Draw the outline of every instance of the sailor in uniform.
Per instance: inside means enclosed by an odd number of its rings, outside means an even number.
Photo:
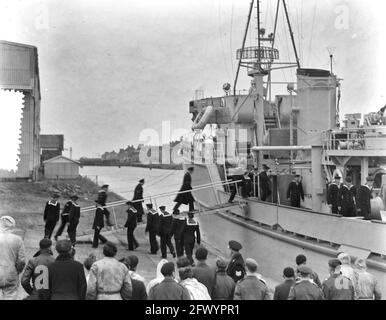
[[[189,167],[183,178],[183,183],[179,191],[179,192],[183,192],[185,193],[178,193],[178,194],[174,201],[176,204],[173,209],[173,212],[176,212],[181,205],[182,204],[189,205],[189,211],[194,211],[194,198],[191,192],[184,192],[185,191],[192,190],[192,185],[191,187],[192,180],[192,176],[191,176],[194,170],[194,167]]]
[[[331,209],[332,214],[339,214],[338,205],[338,198],[339,194],[340,182],[341,177],[339,175],[335,175],[334,177],[334,181],[329,185],[327,193],[327,203]]]
[[[180,215],[179,211],[177,211],[173,213],[172,229],[172,234],[170,235],[174,238],[177,257],[182,257],[184,254],[184,237],[183,239],[184,230],[186,222],[186,218],[185,217]]]
[[[374,179],[371,175],[366,178],[366,184],[359,187],[357,193],[357,207],[358,215],[363,216],[365,221],[366,220],[371,220],[371,206],[372,190]]]
[[[305,201],[304,200],[304,194],[302,185],[300,179],[300,175],[298,174],[294,174],[294,178],[292,182],[289,185],[287,191],[287,198],[290,202],[290,206],[300,208],[301,200]]]
[[[324,281],[322,289],[324,296],[325,300],[354,300],[355,296],[354,286],[351,280],[347,277],[343,276],[340,270],[341,262],[339,259],[332,259],[328,261],[330,277]]]
[[[198,245],[200,245],[201,240],[199,224],[198,223],[194,218],[194,213],[189,211],[183,231],[183,235],[184,247],[186,255],[191,265],[194,266],[193,253],[193,252],[194,247],[196,240]]]
[[[104,210],[102,205],[96,200],[95,199],[96,205],[96,209],[92,229],[94,229],[94,234],[92,246],[93,248],[97,248],[100,240],[103,244],[107,242],[107,240],[104,236],[100,234],[101,230],[104,226]]]
[[[72,202],[70,199],[65,205],[62,211],[61,216],[61,224],[57,231],[55,236],[54,237],[55,241],[58,241],[58,237],[61,236],[64,230],[64,229],[69,222],[69,212],[71,208],[72,204]]]
[[[242,246],[239,242],[232,240],[228,243],[229,248],[231,252],[231,259],[229,263],[226,271],[229,276],[233,279],[235,283],[244,278],[245,274],[245,264],[244,260],[242,256],[239,252],[242,248]]]
[[[127,218],[126,222],[124,226],[125,227],[127,228],[127,232],[128,250],[132,251],[136,249],[139,245],[134,235],[134,231],[137,225],[137,211],[134,206],[131,200],[126,203],[128,205],[127,214]]]
[[[175,250],[173,245],[171,241],[172,223],[172,218],[173,220],[172,214],[166,211],[166,207],[164,206],[160,206],[159,208],[161,212],[160,213],[159,233],[161,242],[161,258],[166,260],[167,256],[167,246],[169,249],[174,259],[176,257]]]
[[[288,297],[288,300],[324,300],[323,293],[321,289],[312,281],[311,276],[313,272],[309,267],[305,266],[299,266],[297,270],[300,277],[293,286],[290,290]]]
[[[50,239],[52,235],[54,229],[59,219],[60,211],[60,204],[57,199],[61,196],[56,192],[52,194],[52,199],[47,202],[45,207],[44,214],[43,218],[45,223],[45,231],[44,238],[46,238]]]
[[[73,247],[75,247],[76,241],[76,230],[79,223],[80,217],[80,207],[78,203],[75,201],[79,200],[77,195],[72,195],[71,198],[71,207],[69,211],[69,225],[67,231],[71,242]]]
[[[249,173],[247,170],[244,174],[243,179],[241,190],[241,194],[244,199],[246,199],[250,197],[252,190],[252,181],[249,175]]]
[[[134,195],[132,201],[136,201],[132,203],[137,211],[137,222],[143,222],[143,218],[142,217],[144,213],[142,203],[144,201],[143,198],[143,186],[145,182],[145,180],[144,179],[140,179],[139,182],[135,188],[134,193]]]
[[[263,170],[259,175],[259,182],[260,198],[262,201],[266,201],[271,194],[270,181],[269,177],[268,172],[270,168],[267,165],[263,164]]]
[[[339,190],[338,199],[338,209],[343,216],[348,217],[355,217],[356,215],[355,198],[355,186],[352,185],[352,180],[350,176],[347,176],[344,183]]]
[[[149,232],[150,252],[150,254],[157,254],[159,247],[159,245],[156,237],[159,229],[159,216],[157,211],[153,209],[153,205],[151,204],[146,204],[147,210],[147,221],[145,231],[145,233]]]
[[[107,194],[109,186],[110,185],[104,184],[106,185],[102,185],[101,189],[98,191],[98,195],[97,202],[101,204],[103,207],[106,206],[107,198]],[[104,213],[106,220],[107,227],[108,226],[112,226],[115,225],[111,222],[110,217],[110,213],[108,209],[106,208],[104,208]]]

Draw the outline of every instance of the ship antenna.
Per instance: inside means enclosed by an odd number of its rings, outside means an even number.
[[[288,13],[287,6],[285,0],[283,0],[283,4],[287,21],[291,38],[292,43],[297,64],[299,70],[301,68],[300,65],[300,63],[298,55],[294,38],[294,35],[292,29],[291,24]]]

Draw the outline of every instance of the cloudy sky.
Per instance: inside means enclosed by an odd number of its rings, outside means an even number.
[[[172,130],[189,128],[191,122],[188,105],[196,89],[202,88],[206,96],[222,95],[222,83],[233,82],[236,66],[235,51],[241,44],[250,2],[237,0],[119,0],[111,1],[71,0],[67,1],[49,0],[0,0],[0,39],[34,45],[38,47],[42,95],[41,110],[41,133],[65,134],[65,147],[72,147],[74,157],[97,156],[105,151],[117,150],[130,144],[138,145],[141,130],[151,128],[161,133],[161,121],[170,121]],[[386,27],[383,14],[386,8],[383,0],[360,1],[356,0],[287,0],[302,67],[329,68],[329,48],[334,54],[334,71],[342,80],[342,111],[346,113],[376,111],[386,103],[385,57]],[[288,33],[281,13],[279,21],[279,46],[282,60],[293,59]],[[276,0],[261,0],[262,21],[268,32],[272,31]],[[295,81],[293,73],[278,71],[274,80]],[[249,80],[242,69],[239,88],[249,89]],[[248,39],[248,45],[254,45],[253,29]],[[285,93],[285,88],[278,88],[277,92]]]

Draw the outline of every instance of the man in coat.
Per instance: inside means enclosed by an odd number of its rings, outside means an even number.
[[[30,259],[23,273],[21,281],[22,286],[29,296],[26,300],[49,300],[49,279],[48,268],[55,260],[55,259],[51,250],[52,242],[49,238],[45,238],[40,241],[39,246],[40,250],[38,255],[34,258]]]
[[[106,205],[108,194],[109,185],[105,184],[104,184],[98,192],[98,196],[97,200],[103,207],[107,206]],[[108,209],[106,208],[104,208],[104,216],[105,214],[106,224],[108,226],[112,226],[114,225],[111,221],[110,213]]]
[[[248,171],[247,170],[244,174],[243,179],[241,190],[241,196],[245,199],[249,198],[251,196],[252,188],[252,181],[251,179]]]
[[[352,184],[352,180],[350,176],[347,176],[344,182],[339,190],[338,199],[338,209],[343,216],[348,217],[355,217],[356,215],[355,198],[355,188]]]
[[[192,175],[194,171],[194,167],[189,167],[186,172],[183,179],[183,183],[179,191],[180,192],[184,192],[178,194],[174,201],[176,204],[173,209],[173,213],[177,211],[181,204],[189,205],[189,211],[194,211],[194,198],[191,192],[187,192],[185,191],[192,190],[191,182],[192,184]]]
[[[149,292],[148,299],[151,300],[191,300],[189,293],[182,285],[175,281],[175,267],[173,262],[167,262],[161,267],[161,272],[164,278],[160,283],[152,287]]]
[[[157,254],[159,247],[159,245],[156,237],[159,230],[159,216],[157,211],[153,209],[153,205],[151,204],[146,204],[147,208],[147,221],[145,231],[145,233],[149,232],[150,252],[150,254]]]
[[[74,260],[71,253],[72,247],[71,241],[67,240],[59,240],[56,244],[56,250],[59,254],[54,262],[48,266],[49,274],[49,280],[50,300],[84,300],[86,296],[87,286],[83,265],[79,262]]]
[[[60,210],[60,203],[58,202],[58,198],[60,197],[58,193],[53,193],[52,198],[52,199],[46,202],[43,218],[45,223],[45,232],[44,237],[50,239],[51,237],[58,220],[59,220]]]
[[[357,196],[356,200],[357,204],[358,215],[364,217],[364,220],[371,220],[371,206],[372,190],[374,179],[371,175],[366,178],[366,184],[359,187],[357,192]]]
[[[199,246],[201,242],[201,239],[199,223],[194,219],[194,214],[193,212],[189,212],[184,227],[182,237],[184,242],[183,244],[186,256],[190,262],[193,267],[194,265],[193,255],[193,251],[196,241]]]
[[[133,204],[134,206],[137,211],[137,222],[143,222],[143,218],[142,217],[144,213],[142,203],[144,201],[143,198],[143,185],[145,184],[145,180],[144,179],[140,179],[139,182],[135,188],[134,193],[133,200],[132,198]]]
[[[69,225],[67,231],[73,247],[75,247],[76,243],[76,233],[77,227],[79,223],[80,217],[80,207],[78,203],[75,201],[79,200],[77,195],[72,195],[71,198],[71,203],[72,201],[71,207],[69,211]]]
[[[1,216],[0,219],[0,300],[16,300],[18,296],[19,274],[23,271],[25,264],[25,249],[23,241],[21,237],[12,233],[15,227],[16,222],[11,216]]]
[[[263,170],[259,175],[259,182],[260,198],[262,201],[266,201],[271,194],[270,180],[269,177],[268,172],[270,168],[267,165],[263,164]]]
[[[127,232],[128,250],[132,251],[136,249],[139,245],[134,235],[134,231],[137,226],[137,211],[134,206],[131,200],[126,203],[128,205],[127,214],[127,218],[126,222],[124,226],[125,227],[127,228]]]
[[[173,220],[172,214],[166,211],[166,207],[165,206],[159,206],[160,212],[159,234],[161,239],[161,258],[166,260],[167,256],[167,247],[168,247],[174,259],[176,257],[175,250],[173,245],[171,241],[172,225],[172,218]]]
[[[295,260],[298,267],[298,268],[301,266],[306,266],[307,264],[307,259],[305,255],[301,254],[299,254],[296,258]],[[322,286],[321,282],[317,273],[313,271],[311,275],[311,279],[320,289]],[[300,278],[299,278],[295,280],[300,280]]]
[[[92,246],[94,248],[98,248],[99,241],[100,239],[102,243],[106,243],[107,239],[102,235],[101,236],[101,231],[104,226],[104,210],[102,204],[97,201],[99,200],[96,200],[96,208],[94,220],[92,228],[94,230],[94,234]]]
[[[289,267],[288,267],[283,270],[283,274],[284,282],[279,285],[275,287],[274,298],[272,299],[277,300],[287,300],[291,288],[295,283],[295,272],[293,268]]]
[[[354,286],[351,280],[341,274],[340,269],[341,263],[339,259],[331,259],[328,263],[330,277],[323,282],[322,291],[323,289],[324,298],[327,300],[354,300],[355,296]]]
[[[55,236],[54,237],[55,241],[57,241],[59,236],[61,236],[64,230],[64,229],[69,222],[69,213],[72,206],[72,203],[71,198],[65,205],[62,211],[61,216],[61,224],[58,229]]]
[[[246,270],[246,276],[238,282],[236,284],[234,296],[234,300],[271,300],[268,288],[264,282],[260,280],[257,275],[258,263],[253,259],[248,258],[245,262]]]
[[[180,215],[179,211],[175,211],[174,213],[173,211],[172,233],[172,237],[174,238],[177,257],[180,257],[184,255],[184,241],[183,236],[184,230],[186,223],[186,218]]]
[[[329,186],[327,192],[327,203],[331,210],[331,213],[335,214],[339,214],[338,205],[339,194],[340,182],[341,178],[339,175],[335,175],[334,180]]]
[[[297,268],[300,278],[291,288],[289,293],[288,300],[324,300],[323,294],[321,289],[313,282],[311,277],[312,273],[313,273],[311,269],[306,266],[301,266]]]
[[[208,265],[207,262],[208,250],[203,247],[199,247],[195,253],[195,257],[197,261],[196,266],[192,269],[193,275],[199,282],[205,285],[207,289],[210,296],[214,295],[213,294],[216,283],[216,269]]]
[[[230,250],[231,258],[227,268],[227,273],[234,281],[236,283],[240,280],[244,278],[245,274],[245,265],[244,260],[242,256],[239,252],[242,248],[242,246],[239,242],[232,240],[228,242],[228,245]]]
[[[232,300],[234,295],[235,287],[235,282],[226,272],[227,265],[225,261],[219,258],[216,262],[216,268],[217,266],[216,272],[215,287],[212,293],[212,300]]]
[[[305,201],[304,200],[304,194],[302,185],[300,179],[300,175],[295,173],[293,181],[289,184],[287,191],[287,198],[290,202],[290,206],[300,208],[301,200]]]

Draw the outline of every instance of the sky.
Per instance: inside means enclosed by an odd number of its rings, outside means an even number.
[[[75,0],[0,0],[0,39],[33,45],[38,47],[41,88],[41,134],[65,134],[65,148],[72,147],[74,159],[82,156],[95,157],[107,151],[117,150],[128,145],[150,142],[139,139],[146,135],[143,130],[156,130],[160,143],[166,137],[162,133],[162,123],[170,125],[172,138],[178,138],[182,131],[190,127],[189,101],[193,99],[196,89],[202,89],[206,97],[223,95],[222,86],[225,82],[233,83],[237,64],[235,51],[241,47],[250,1],[232,0],[114,0]],[[385,58],[386,24],[383,16],[386,6],[384,0],[286,0],[302,67],[308,67],[329,69],[329,49],[334,55],[333,70],[342,79],[342,113],[378,111],[386,102]],[[282,61],[294,60],[287,30],[282,12],[279,18],[277,47],[280,51]],[[261,20],[268,33],[272,32],[276,0],[261,0]],[[293,71],[278,71],[274,76],[275,81],[295,81]],[[241,69],[238,89],[249,89],[250,80]],[[252,27],[247,45],[255,45],[255,31]],[[275,93],[286,93],[285,87],[277,87]]]

